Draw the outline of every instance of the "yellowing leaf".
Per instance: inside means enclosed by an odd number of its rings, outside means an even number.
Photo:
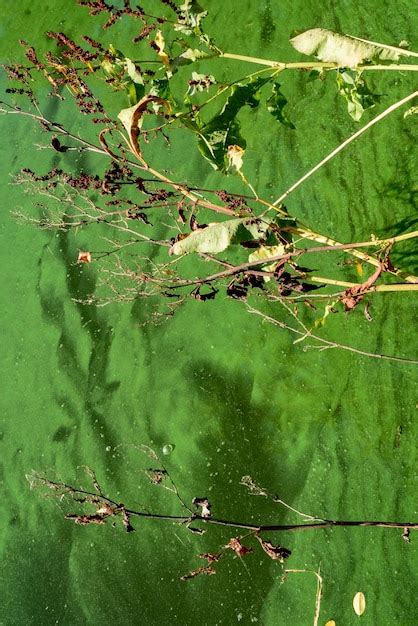
[[[354,597],[353,600],[353,608],[355,613],[359,616],[361,616],[364,612],[366,607],[366,603],[364,594],[361,592],[357,592]]]
[[[248,258],[249,262],[271,258],[271,257],[285,254],[285,250],[284,245],[280,244],[275,246],[261,246],[251,253]],[[267,265],[262,266],[262,269],[266,271],[273,271],[277,263],[277,261]],[[265,275],[264,280],[266,282],[270,281],[270,277]]]
[[[336,622],[334,620],[330,620],[326,622],[325,626],[336,626]]]
[[[168,66],[170,64],[170,60],[168,55],[164,52],[165,46],[165,41],[163,36],[161,30],[156,31],[156,36],[154,42],[155,42],[157,49],[158,47],[157,53],[161,59],[164,65]]]
[[[355,67],[362,63],[374,59],[397,61],[401,56],[418,56],[418,54],[401,48],[373,42],[355,37],[344,35],[329,30],[318,28],[314,28],[306,31],[290,40],[294,48],[300,52],[307,55],[313,55],[322,61],[335,63],[342,67]]]
[[[243,162],[243,157],[245,150],[241,147],[237,145],[232,145],[227,148],[228,168],[231,171],[237,172],[241,169]]]

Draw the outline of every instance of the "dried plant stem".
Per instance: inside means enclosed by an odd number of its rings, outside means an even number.
[[[201,522],[207,525],[214,525],[257,532],[296,532],[306,530],[317,530],[335,527],[373,527],[417,530],[418,522],[402,522],[367,520],[356,521],[352,520],[328,520],[299,524],[280,524],[276,525],[254,524],[212,517],[205,517],[196,513],[188,515],[169,515],[131,509],[104,494],[102,490],[98,489],[94,492],[56,481],[52,481],[40,476],[35,476],[35,482],[54,491],[58,494],[70,495],[77,503],[77,497],[82,496],[105,502],[114,507],[123,509],[129,516],[143,518],[189,524],[193,522]],[[187,505],[182,504],[188,509]]]
[[[391,113],[418,96],[418,91],[417,90],[390,106],[370,121],[355,133],[348,138],[304,175],[298,180],[274,201],[273,205],[276,206],[280,204],[305,181],[343,150],[351,143],[363,134],[363,133],[383,119]]]

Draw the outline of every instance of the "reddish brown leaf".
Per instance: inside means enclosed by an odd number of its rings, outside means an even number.
[[[218,562],[223,555],[223,553],[204,553],[199,555],[198,554],[199,558],[206,559],[208,563],[208,565],[210,565],[215,562]]]
[[[78,257],[77,261],[80,263],[91,263],[92,259],[91,253],[87,251],[80,251],[78,255]]]
[[[225,547],[226,548],[232,549],[237,555],[241,557],[245,556],[253,551],[252,549],[245,546],[241,544],[240,538],[236,537],[237,538],[231,538],[229,542]]]
[[[346,290],[342,296],[341,300],[345,307],[345,310],[348,311],[354,309],[363,298],[363,294],[369,290],[374,284],[377,280],[385,267],[385,266],[382,262],[374,273],[363,283],[354,286]]]

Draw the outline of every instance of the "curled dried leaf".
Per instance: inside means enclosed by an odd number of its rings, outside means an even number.
[[[180,580],[185,581],[196,577],[200,575],[212,575],[216,573],[216,572],[212,567],[208,565],[209,566],[202,566],[193,570],[187,574],[181,577]]]
[[[222,558],[223,554],[224,553],[204,553],[202,554],[198,554],[199,558],[206,559],[208,563],[208,565],[210,565],[215,562],[217,562]]]
[[[122,523],[127,533],[136,531],[130,522],[130,516],[124,507],[122,510]]]
[[[145,472],[148,478],[152,484],[156,485],[160,485],[166,477],[167,475],[167,471],[162,469],[149,469],[145,471]]]
[[[341,299],[346,311],[349,311],[355,308],[359,302],[364,298],[363,294],[373,287],[383,270],[385,266],[382,263],[371,276],[364,282],[358,285],[353,286],[345,291]]]
[[[157,96],[147,95],[141,99],[138,103],[131,107],[120,111],[118,117],[124,126],[128,134],[129,144],[132,151],[138,158],[142,158],[138,140],[143,121],[143,116],[146,111],[149,104],[152,103],[156,103],[164,106],[170,113],[171,108],[167,100]]]
[[[291,551],[281,546],[275,546],[270,542],[264,540],[258,536],[256,536],[261,546],[264,551],[271,559],[276,560],[282,563],[291,555]]]

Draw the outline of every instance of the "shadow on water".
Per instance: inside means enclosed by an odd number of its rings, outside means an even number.
[[[246,512],[251,511],[258,518],[270,512],[278,522],[286,512],[266,498],[253,498],[239,484],[243,475],[249,475],[259,484],[271,492],[280,492],[279,496],[291,505],[303,489],[308,475],[315,445],[314,431],[320,426],[316,422],[292,424],[291,429],[295,444],[293,450],[289,450],[287,427],[288,422],[277,415],[277,405],[256,401],[252,398],[253,380],[251,376],[214,365],[206,361],[194,362],[188,373],[188,378],[198,398],[202,397],[202,384],[211,402],[199,404],[199,421],[206,425],[205,432],[198,439],[202,460],[201,468],[203,485],[210,481],[207,476],[210,471],[214,477],[210,497],[223,506],[232,506],[242,513],[242,498],[246,503]],[[209,471],[207,465],[208,459],[210,464]]]
[[[70,232],[59,231],[54,244],[55,252],[63,263],[65,268],[66,291],[60,293],[54,290],[50,277],[57,269],[49,266],[50,262],[45,253],[46,249],[50,250],[50,243],[45,247],[40,266],[40,276],[38,286],[38,291],[44,319],[59,329],[60,334],[56,350],[58,369],[65,374],[77,397],[81,398],[82,416],[77,405],[64,391],[56,391],[54,395],[58,403],[64,410],[74,426],[78,428],[88,420],[88,425],[96,435],[96,441],[106,441],[107,445],[116,446],[119,442],[117,432],[106,419],[106,408],[112,395],[119,388],[120,380],[108,380],[109,356],[113,337],[112,328],[96,307],[83,304],[82,301],[88,298],[94,292],[96,285],[96,277],[90,269],[75,262],[76,253]],[[87,374],[80,358],[80,345],[70,319],[71,309],[65,305],[72,299],[79,314],[79,323],[90,339],[90,355]],[[53,442],[67,442],[71,434],[67,425],[61,425],[53,435]],[[112,464],[111,457],[108,462]],[[118,469],[116,464],[114,470]]]

